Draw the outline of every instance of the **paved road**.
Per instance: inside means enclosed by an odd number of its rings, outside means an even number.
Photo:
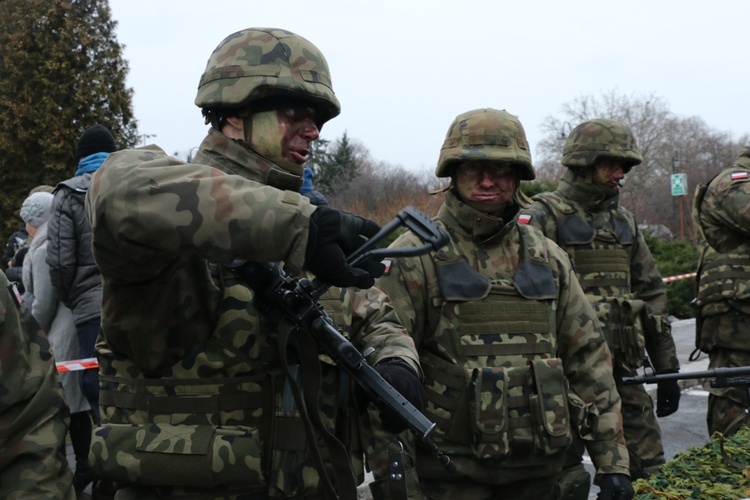
[[[707,393],[700,388],[700,380],[681,381],[683,388],[680,404],[680,409],[674,414],[659,420],[662,429],[666,458],[670,459],[676,454],[691,447],[702,446],[708,442],[709,438],[705,421],[707,397]],[[691,361],[690,356],[694,349],[694,339],[695,319],[673,321],[672,326],[672,331],[682,372],[698,371],[707,369],[708,359],[706,355],[702,354],[695,360]],[[360,499],[370,498],[366,487],[360,487]],[[71,467],[75,467],[71,447],[68,445],[68,457]],[[599,488],[593,485],[589,499],[595,499]],[[656,385],[650,385],[649,390],[655,399]],[[587,456],[589,471],[593,474],[593,469]]]

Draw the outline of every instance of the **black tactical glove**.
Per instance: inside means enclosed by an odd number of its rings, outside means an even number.
[[[374,367],[377,372],[406,399],[422,413],[426,403],[426,394],[421,381],[417,373],[407,362],[397,358],[389,358],[380,362]],[[387,407],[382,407],[380,415],[383,428],[390,433],[397,434],[407,429],[408,425],[395,411]]]
[[[633,498],[634,494],[630,479],[627,475],[621,474],[603,474],[599,481],[600,491],[597,497],[597,500],[629,500]]]
[[[381,262],[376,260],[366,260],[353,267],[347,264],[346,257],[364,243],[366,239],[376,234],[380,228],[376,223],[352,214],[320,205],[313,213],[310,219],[310,226],[304,267],[328,284],[341,287],[370,288],[374,283],[374,278],[382,276],[385,268]]]
[[[680,397],[681,397],[681,390],[677,381],[675,380],[667,380],[663,381],[659,381],[657,385],[657,406],[656,413],[657,417],[665,417],[674,413],[678,410]],[[674,370],[663,371],[662,374],[671,373],[678,373]]]

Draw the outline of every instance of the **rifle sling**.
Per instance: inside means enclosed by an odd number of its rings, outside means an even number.
[[[405,500],[408,498],[406,484],[406,475],[403,457],[403,445],[395,435],[393,441],[387,446],[388,462],[388,485],[391,500]]]
[[[322,482],[330,498],[341,498],[345,500],[357,500],[357,490],[346,447],[326,428],[321,419],[318,405],[322,376],[317,345],[309,333],[284,320],[279,326],[280,340],[279,348],[281,360],[292,390],[294,398],[303,421],[311,450]],[[286,355],[290,332],[294,332],[297,343],[303,386],[302,394],[295,378],[291,374]],[[334,488],[322,458],[316,437],[316,430],[326,445],[335,476],[336,488]]]

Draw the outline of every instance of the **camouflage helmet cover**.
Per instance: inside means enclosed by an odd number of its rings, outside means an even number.
[[[294,97],[311,101],[323,116],[319,120],[319,125],[340,114],[340,104],[333,91],[328,64],[322,53],[311,42],[300,36],[285,30],[270,28],[249,28],[230,35],[219,44],[210,57],[199,84],[195,104],[202,109],[224,108],[233,109],[245,107],[250,103],[267,97],[280,96]]]
[[[637,146],[634,135],[628,126],[618,121],[607,119],[596,119],[582,123],[572,130],[563,148],[562,164],[568,167],[592,167],[601,159],[606,158],[622,160],[628,170],[633,166],[642,163],[642,157]]]
[[[456,117],[449,128],[441,150],[436,171],[436,177],[449,177],[453,166],[465,160],[491,160],[508,162],[515,167],[521,180],[533,180],[535,175],[528,144],[523,127],[517,117],[504,110],[486,108],[466,112]]]

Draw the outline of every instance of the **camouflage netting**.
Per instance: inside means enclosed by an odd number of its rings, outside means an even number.
[[[632,483],[635,490],[635,499],[644,500],[665,500],[700,499],[733,500],[750,497],[750,466],[741,471],[729,464],[721,455],[720,446],[722,435],[715,432],[709,443],[702,447],[694,447],[678,454],[648,479],[642,479]],[[750,427],[745,426],[728,438],[724,444],[724,450],[729,457],[741,463],[750,464]]]

